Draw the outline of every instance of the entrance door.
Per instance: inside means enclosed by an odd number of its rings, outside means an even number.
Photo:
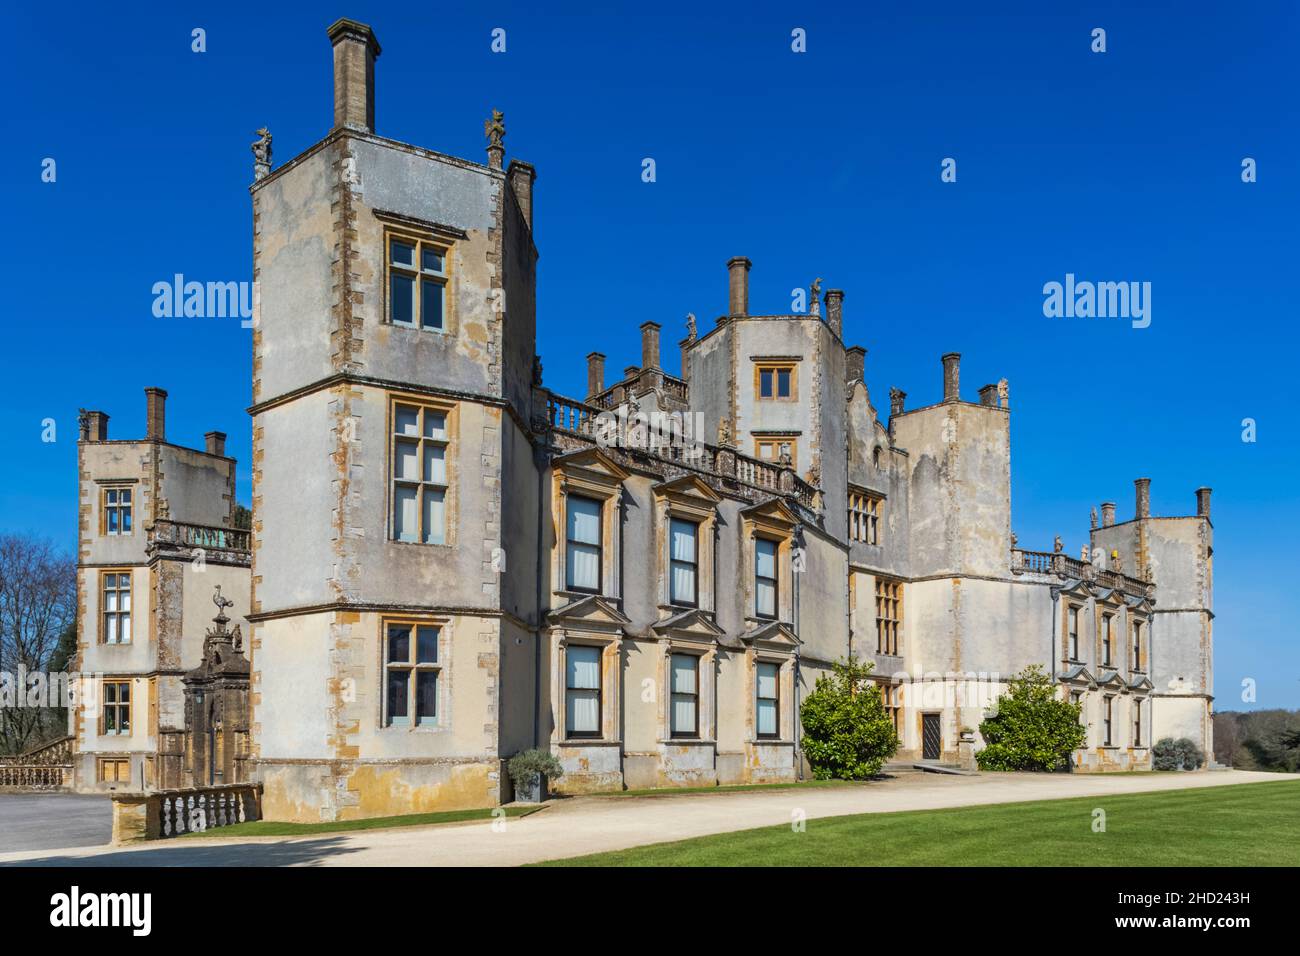
[[[941,731],[940,714],[932,713],[923,713],[922,718],[922,726],[923,760],[939,759],[941,755]]]

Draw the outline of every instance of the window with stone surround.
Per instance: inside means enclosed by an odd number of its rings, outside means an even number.
[[[1081,609],[1078,605],[1069,605],[1067,611],[1068,658],[1072,661],[1079,661],[1079,620]]]
[[[776,619],[778,615],[778,606],[779,602],[777,557],[779,552],[779,543],[771,539],[755,537],[755,616],[766,619]]]
[[[849,488],[849,531],[851,540],[873,545],[880,544],[879,524],[882,496],[861,489]]]
[[[388,306],[388,319],[391,325],[442,332],[446,330],[446,314],[449,249],[446,244],[422,238],[389,234],[387,238]]]
[[[603,507],[600,501],[577,495],[568,495],[566,501],[566,588],[571,591],[600,593],[602,582],[602,565]]]
[[[108,536],[129,535],[133,534],[133,489],[129,487],[106,487],[101,490],[101,533]]]
[[[780,735],[780,667],[779,663],[759,661],[756,666],[756,731],[758,739],[777,739]]]
[[[1103,746],[1112,746],[1112,730],[1113,710],[1114,696],[1106,695],[1103,699]]]
[[[385,619],[383,623],[384,645],[384,703],[383,722],[385,726],[426,727],[435,726],[439,719],[439,684],[442,666],[440,651],[441,625],[427,621]]]
[[[699,552],[698,548],[699,524],[677,518],[670,518],[670,545],[669,602],[676,606],[697,607],[699,603]]]
[[[599,738],[602,731],[601,669],[602,649],[597,646],[570,644],[565,650],[565,726],[566,736],[570,738]]]
[[[391,536],[393,540],[410,543],[447,544],[447,501],[449,490],[448,461],[451,449],[450,411],[449,407],[420,404],[396,399],[392,406],[392,423],[390,473],[392,512]]]
[[[1112,666],[1113,631],[1114,615],[1110,614],[1103,615],[1102,629],[1102,658],[1101,663],[1105,666]]]
[[[878,576],[876,576],[876,587],[877,653],[897,656],[900,652],[900,634],[902,619],[903,586],[901,582]]]
[[[886,714],[889,718],[901,742],[903,735],[903,706],[902,702],[903,686],[899,684],[881,683],[877,685],[881,693],[882,703]]]
[[[132,576],[130,571],[107,570],[101,572],[101,619],[102,623],[100,642],[106,644],[129,644],[132,640],[132,593],[131,586]]]
[[[1142,651],[1142,645],[1143,623],[1140,619],[1134,619],[1132,626],[1132,671],[1141,671],[1143,668]]]
[[[789,361],[776,362],[760,361],[755,363],[755,396],[760,400],[794,400],[797,394],[797,364]]]
[[[1134,699],[1133,704],[1133,747],[1142,747],[1142,701],[1138,699]]]
[[[130,777],[130,762],[128,758],[98,758],[97,763],[97,780],[102,783],[129,783]]]
[[[670,704],[670,735],[674,738],[699,738],[699,656],[693,654],[673,653],[670,660],[671,699]]]
[[[102,705],[99,734],[106,736],[127,736],[131,733],[132,719],[132,705],[131,682],[127,680],[104,680],[101,687]]]

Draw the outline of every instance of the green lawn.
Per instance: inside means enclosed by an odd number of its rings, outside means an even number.
[[[382,817],[336,822],[308,823],[293,823],[269,821],[253,821],[216,828],[199,833],[183,833],[179,838],[200,838],[266,836],[292,836],[416,826],[422,826],[492,819],[493,809],[487,808]],[[507,817],[521,817],[540,810],[541,806],[511,806],[501,808]]]
[[[1300,780],[1162,792],[810,819],[804,832],[794,832],[788,824],[550,862],[540,865],[627,866],[1115,866],[1300,866]],[[1092,832],[1093,809],[1105,810],[1106,833]]]

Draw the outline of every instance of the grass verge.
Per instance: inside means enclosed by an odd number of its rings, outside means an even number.
[[[720,834],[538,864],[571,866],[1300,866],[1300,780],[1168,791],[809,819],[802,833],[787,825]],[[1104,821],[1104,831],[1094,832],[1095,822]]]

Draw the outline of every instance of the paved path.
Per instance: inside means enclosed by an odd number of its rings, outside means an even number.
[[[1238,771],[1218,771],[1193,774],[1111,775],[1022,775],[990,774],[968,777],[910,773],[870,784],[836,787],[643,797],[589,797],[557,801],[527,818],[509,820],[499,833],[489,823],[373,831],[307,837],[180,840],[128,848],[67,849],[55,852],[0,854],[0,864],[152,866],[402,865],[514,865],[788,822],[799,809],[809,818],[872,812],[925,809],[1088,796],[1100,801],[1111,795],[1296,779],[1295,775]]]
[[[70,847],[96,846],[108,843],[111,838],[112,822],[111,802],[106,796],[53,793],[0,793],[0,855],[13,851],[48,850]]]

